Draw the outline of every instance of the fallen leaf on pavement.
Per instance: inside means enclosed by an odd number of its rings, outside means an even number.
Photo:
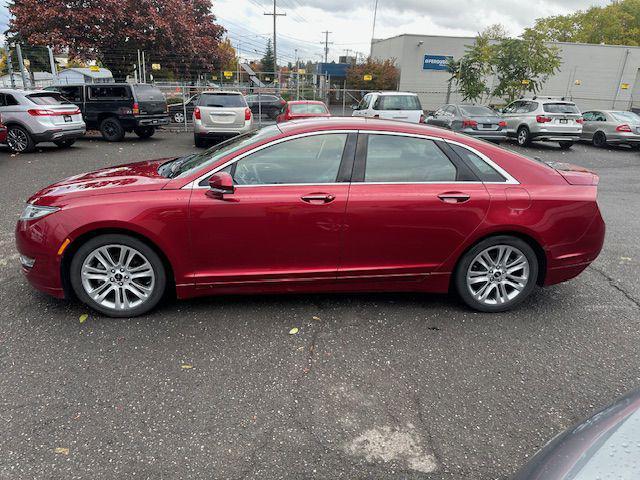
[[[317,316],[313,316],[312,319],[317,321],[321,320],[321,318]]]
[[[181,367],[183,369],[192,369],[193,367],[193,365],[189,364],[182,364]]]
[[[81,316],[80,314],[79,320],[80,324],[84,323],[88,318],[88,314],[82,314]]]
[[[298,333],[299,331],[300,330],[296,327],[294,327],[289,331],[289,335],[294,335]]]
[[[53,451],[58,454],[68,455],[69,453],[69,448],[63,447],[58,447]]]

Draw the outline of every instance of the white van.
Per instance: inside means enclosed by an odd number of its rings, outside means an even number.
[[[425,123],[426,119],[418,97],[415,93],[401,92],[373,92],[365,95],[359,104],[353,106],[353,116],[401,121],[411,123]]]

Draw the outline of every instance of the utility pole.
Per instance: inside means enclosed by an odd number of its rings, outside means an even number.
[[[14,76],[11,53],[10,52],[9,46],[6,42],[5,45],[5,52],[7,59],[7,65],[9,73],[11,86],[12,89],[15,89],[15,83]]]
[[[378,4],[378,0],[375,0],[374,12],[373,17],[372,33],[371,40],[371,48],[370,55],[372,50],[373,42],[375,35],[375,31],[377,15]]]
[[[53,78],[54,82],[57,83],[57,70],[54,57],[53,49],[49,46],[47,46],[49,57],[51,71]]]
[[[141,58],[141,54],[139,48],[137,51],[137,61],[138,59],[137,66],[137,74],[136,83],[143,83],[142,80]]]
[[[325,40],[324,42],[320,42],[321,44],[324,43],[325,46],[324,63],[328,63],[328,59],[329,45],[334,43],[328,41],[328,35],[333,32],[328,31],[324,31],[325,36]]]
[[[27,80],[27,77],[25,71],[24,63],[22,55],[21,48],[20,44],[16,44],[16,52],[17,54],[20,71],[23,83],[23,89],[28,89],[29,87]]]
[[[240,64],[241,60],[240,56],[241,46],[241,42],[239,39],[237,49],[237,54],[236,67],[237,65],[236,80],[238,85],[238,89],[240,89]]]
[[[273,16],[273,46],[274,68],[275,70],[274,74],[278,76],[278,82],[277,89],[280,85],[280,76],[277,64],[277,33],[276,35],[277,29],[277,16],[286,16],[286,13],[277,13],[277,8],[276,1],[278,0],[273,0],[273,13],[264,13],[264,15]]]
[[[143,79],[143,83],[146,83],[147,79],[146,72],[146,67],[145,52],[143,49],[142,54],[142,69]]]

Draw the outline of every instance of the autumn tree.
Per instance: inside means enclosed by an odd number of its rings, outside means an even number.
[[[216,70],[229,61],[228,54],[219,48],[225,29],[216,23],[216,18],[211,12],[212,5],[211,0],[46,0],[15,0],[8,6],[12,15],[8,32],[9,39],[33,45],[52,45],[58,50],[68,50],[69,57],[81,60],[95,60],[111,70],[117,79],[122,79],[132,72],[137,60],[137,49],[145,50],[147,63],[160,63],[163,69],[168,69],[183,77]]]
[[[347,71],[347,87],[351,89],[364,90],[396,90],[398,86],[399,72],[395,64],[395,60],[390,59],[382,60],[378,60],[370,58],[364,63],[350,66]],[[372,79],[367,81],[363,79],[365,75],[371,75]]]

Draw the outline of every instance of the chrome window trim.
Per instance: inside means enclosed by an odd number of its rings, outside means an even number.
[[[201,181],[234,163],[252,154],[264,149],[283,142],[303,137],[337,133],[342,134],[357,133],[357,130],[324,130],[315,132],[307,132],[289,136],[278,139],[255,148],[235,157],[216,168],[200,176],[196,179],[182,187],[182,189],[209,189],[209,186],[202,186],[198,185]],[[338,185],[343,184],[348,185],[348,182],[333,182],[331,183],[293,183],[287,184],[283,183],[275,184],[245,185],[235,185],[236,188],[251,187],[282,186],[313,185]]]
[[[419,138],[453,144],[466,149],[476,155],[493,168],[505,178],[504,182],[459,181],[407,182],[342,182],[320,183],[286,183],[251,185],[236,185],[236,188],[259,187],[292,186],[335,185],[357,185],[376,184],[380,185],[387,184],[391,185],[428,184],[475,184],[520,185],[519,181],[485,155],[474,148],[457,141],[429,135],[412,133],[377,130],[345,129],[343,130],[327,130],[297,134],[281,138],[257,147],[230,160],[185,185],[181,189],[209,189],[209,187],[198,185],[201,181],[234,163],[250,155],[263,149],[289,140],[311,136],[338,133],[353,133],[389,135]]]

